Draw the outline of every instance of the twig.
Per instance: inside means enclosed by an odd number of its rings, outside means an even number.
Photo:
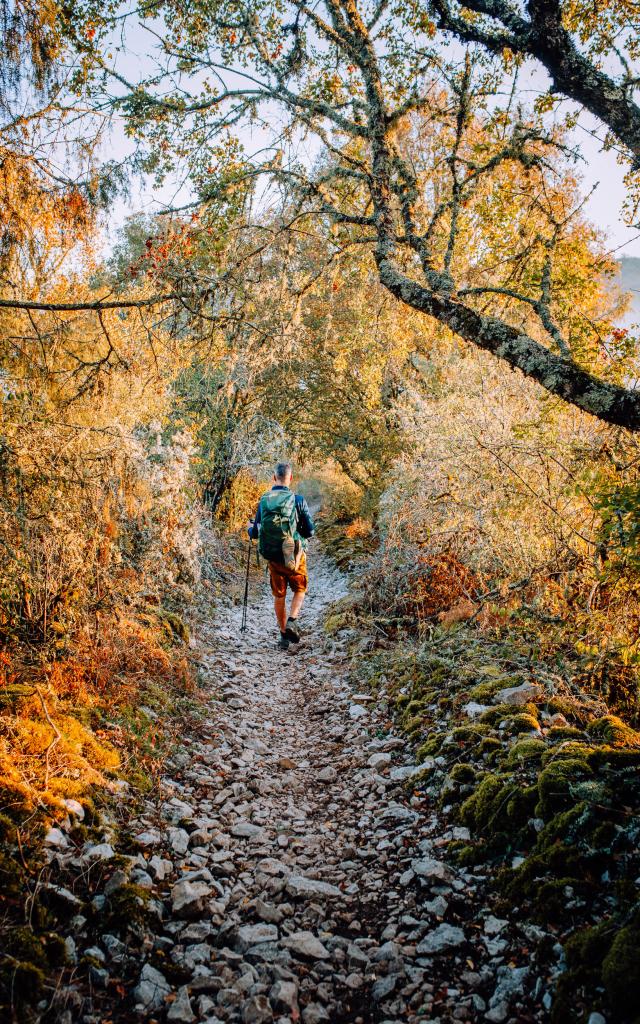
[[[36,685],[35,690],[38,696],[45,716],[49,725],[54,733],[54,737],[47,747],[45,753],[45,770],[44,789],[48,787],[50,764],[50,754],[62,737],[57,727],[51,718],[45,700],[40,690]]]

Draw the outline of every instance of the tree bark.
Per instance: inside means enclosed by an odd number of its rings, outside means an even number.
[[[640,430],[640,391],[632,391],[597,378],[571,360],[555,354],[527,335],[499,319],[481,314],[451,296],[435,293],[400,272],[388,257],[379,254],[377,261],[380,280],[396,298],[419,311],[434,317],[464,339],[499,358],[535,381],[552,394],[607,423],[634,431]]]
[[[542,64],[550,75],[553,90],[579,103],[610,129],[629,151],[634,169],[640,169],[640,108],[627,90],[578,49],[571,34],[562,23],[562,13],[558,0],[528,0],[527,9],[529,20],[521,17],[500,0],[463,0],[463,6],[474,12],[494,19],[502,28],[496,31],[480,23],[468,21],[452,10],[449,0],[433,0],[433,7],[437,13],[442,28],[451,32],[463,41],[479,43],[494,53],[501,54],[506,47],[519,54],[531,56]]]

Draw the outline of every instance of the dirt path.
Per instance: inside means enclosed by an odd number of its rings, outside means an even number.
[[[108,850],[83,853],[94,864],[104,858],[106,885],[95,906],[109,924],[88,952],[94,958],[92,995],[83,1004],[83,1021],[150,1020],[225,1022],[342,1022],[486,1020],[495,1022],[540,1019],[516,1004],[524,982],[530,987],[529,966],[505,959],[504,922],[481,906],[482,878],[444,863],[438,852],[450,838],[464,838],[465,829],[451,831],[404,785],[416,769],[402,739],[394,735],[388,722],[375,721],[366,696],[354,695],[347,684],[344,649],[323,634],[320,620],[329,603],[347,592],[343,576],[316,550],[311,557],[313,585],[303,612],[304,642],[287,655],[277,651],[269,588],[253,597],[246,638],[239,638],[240,609],[223,610],[201,633],[202,665],[213,692],[210,722],[197,736],[187,737],[158,793],[146,801],[143,815],[127,824],[141,851],[110,875]],[[114,924],[113,905],[139,904],[131,884],[147,890],[151,916],[126,934],[126,923]],[[114,1004],[112,994],[116,975],[122,998]],[[80,930],[74,944],[85,944]]]

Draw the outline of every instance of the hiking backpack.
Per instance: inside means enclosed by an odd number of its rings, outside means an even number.
[[[291,570],[297,568],[302,552],[302,547],[297,530],[297,520],[295,494],[288,490],[271,490],[260,499],[261,514],[259,536],[259,552],[266,560],[281,563]]]

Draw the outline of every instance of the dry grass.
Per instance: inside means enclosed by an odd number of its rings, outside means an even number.
[[[49,659],[24,645],[2,653],[0,683],[0,784],[5,808],[45,808],[53,814],[62,809],[62,799],[87,794],[96,786],[108,788],[115,776],[131,774],[165,746],[169,726],[156,723],[154,707],[160,711],[177,698],[187,698],[195,692],[194,674],[180,637],[168,635],[166,620],[157,611],[147,616],[151,622],[144,624],[132,617],[107,621],[98,638],[81,633],[72,651],[57,660]]]

